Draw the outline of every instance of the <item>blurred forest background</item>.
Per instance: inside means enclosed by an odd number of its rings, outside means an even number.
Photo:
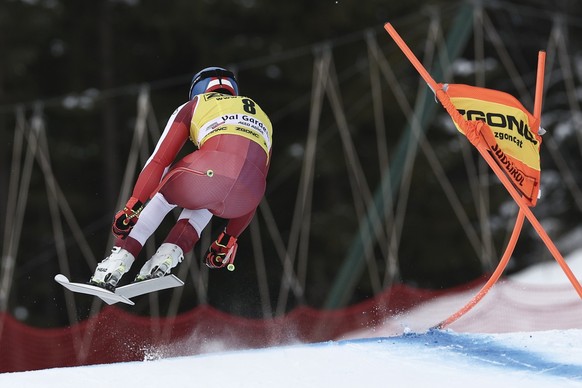
[[[53,173],[79,225],[77,229],[64,225],[66,259],[72,280],[87,281],[95,267],[87,264],[73,234],[81,231],[97,261],[108,255],[111,219],[121,201],[121,189],[138,116],[138,95],[147,89],[151,106],[149,126],[162,128],[175,108],[186,101],[191,74],[206,66],[224,66],[238,73],[241,93],[255,99],[270,116],[274,125],[274,151],[266,198],[254,225],[263,237],[259,248],[250,231],[241,236],[236,271],[207,271],[199,265],[201,254],[222,225],[215,221],[187,263],[198,270],[186,281],[178,312],[206,302],[226,312],[255,318],[287,312],[298,305],[332,309],[360,301],[397,282],[417,287],[440,289],[462,285],[493,271],[505,245],[517,210],[506,193],[469,150],[469,158],[481,172],[480,190],[488,193],[485,219],[476,205],[464,141],[441,108],[423,124],[427,141],[454,191],[479,244],[475,247],[441,185],[443,177],[434,173],[434,161],[420,150],[407,178],[410,190],[396,193],[387,214],[404,207],[406,216],[400,224],[389,217],[385,228],[399,243],[373,244],[359,253],[367,258],[366,270],[343,282],[350,296],[333,303],[332,289],[342,285],[339,275],[349,261],[362,227],[361,210],[354,199],[353,178],[365,181],[371,193],[377,192],[386,171],[399,167],[393,162],[411,116],[400,108],[403,101],[411,105],[426,87],[382,27],[390,20],[420,58],[428,57],[427,41],[431,26],[439,26],[436,49],[440,49],[465,10],[483,9],[496,35],[485,35],[483,47],[472,22],[458,56],[448,64],[436,55],[428,69],[444,68],[437,81],[478,84],[512,93],[531,110],[538,51],[561,42],[568,48],[566,59],[570,73],[564,73],[564,57],[551,57],[556,68],[547,80],[542,123],[551,142],[542,144],[542,198],[534,211],[563,250],[571,249],[582,211],[577,189],[582,183],[581,133],[582,65],[582,5],[579,1],[507,0],[478,1],[298,0],[176,0],[169,2],[146,0],[4,0],[0,2],[0,229],[3,240],[2,273],[6,300],[2,308],[30,325],[49,327],[64,325],[72,319],[66,312],[71,302],[52,277],[63,270],[47,193],[46,171],[34,167],[28,188],[17,196],[26,195],[26,206],[17,248],[5,246],[15,225],[7,221],[11,176],[14,171],[15,130],[21,118],[42,117]],[[294,237],[293,229],[304,166],[309,150],[310,123],[313,119],[315,62],[331,53],[333,77],[341,94],[340,102],[353,144],[347,142],[333,101],[325,101],[320,111],[313,181],[299,229],[310,238]],[[508,271],[516,271],[536,262],[551,259],[532,229],[526,225]],[[377,47],[392,69],[404,95],[396,95],[382,76],[382,85],[373,85],[370,47]],[[76,296],[75,312],[81,319],[96,309],[93,299]],[[378,141],[376,103],[382,104],[385,141]],[[145,299],[130,311],[151,314],[151,300]],[[160,242],[171,225],[170,216],[154,239]],[[565,27],[557,42],[550,41],[557,25]],[[290,281],[288,265],[295,268],[296,282]],[[277,224],[279,235],[274,236],[269,216]],[[170,296],[160,292],[161,310]],[[256,261],[258,249],[265,259],[263,266]],[[356,160],[362,174],[350,172]],[[277,245],[278,236],[287,251],[282,254]],[[379,157],[379,143],[389,151]],[[476,53],[482,53],[482,62],[476,63]],[[17,252],[11,262],[6,252]],[[548,154],[551,145],[558,154]]]

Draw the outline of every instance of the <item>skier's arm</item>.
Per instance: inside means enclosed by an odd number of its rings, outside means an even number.
[[[166,172],[189,137],[190,123],[192,117],[192,113],[195,101],[190,101],[177,109],[169,120],[163,133],[159,140],[153,153],[150,157],[139,176],[134,187],[132,195],[135,198],[144,203],[153,195],[163,176]]]
[[[225,233],[231,236],[237,237],[238,238],[247,227],[250,223],[255,214],[256,209],[251,212],[238,218],[234,218],[229,220],[225,229]]]
[[[132,195],[122,210],[116,213],[112,227],[112,231],[114,235],[120,238],[125,238],[129,233],[137,221],[144,204],[153,194],[163,176],[188,138],[189,134],[189,127],[195,101],[190,101],[177,109],[170,118],[156,147],[139,176],[135,185]]]
[[[211,245],[209,248],[205,258],[206,265],[210,268],[222,268],[226,266],[232,271],[234,267],[233,263],[236,255],[237,247],[237,240],[239,235],[244,231],[251,221],[257,209],[241,217],[230,219],[225,229]]]

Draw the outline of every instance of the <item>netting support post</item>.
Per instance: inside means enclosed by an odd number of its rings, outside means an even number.
[[[408,123],[400,140],[394,157],[390,164],[391,168],[383,173],[380,186],[374,194],[374,205],[368,211],[365,219],[354,238],[325,303],[325,308],[330,309],[339,308],[347,304],[365,268],[365,241],[375,244],[376,238],[372,228],[379,220],[380,215],[384,214],[386,193],[392,191],[391,198],[394,198],[401,182],[406,164],[407,152],[412,148],[416,148],[418,140],[414,135],[410,124]],[[473,10],[471,6],[465,4],[460,10],[448,35],[446,43],[446,53],[442,54],[452,60],[458,57],[465,46],[471,34],[473,22],[472,14]],[[419,117],[420,127],[425,130],[429,121],[434,115],[438,106],[434,100],[434,95],[427,90],[415,108],[415,115]],[[437,60],[432,73],[438,78],[442,77],[444,69]]]

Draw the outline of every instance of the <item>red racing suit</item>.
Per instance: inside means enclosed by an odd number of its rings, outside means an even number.
[[[271,153],[272,135],[272,125],[266,114],[252,99],[242,96],[230,96],[217,93],[205,93],[197,96],[177,109],[171,117],[156,147],[136,181],[132,196],[144,203],[159,191],[169,203],[188,209],[208,209],[212,214],[229,220],[225,232],[236,237],[248,226],[264,194]],[[178,154],[188,139],[199,148],[172,165]]]

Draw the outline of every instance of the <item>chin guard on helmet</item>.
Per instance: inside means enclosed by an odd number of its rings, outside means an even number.
[[[238,95],[238,84],[234,75],[231,71],[218,67],[208,67],[195,74],[191,82],[189,97],[190,101],[195,95],[211,92],[216,92],[235,96]]]

